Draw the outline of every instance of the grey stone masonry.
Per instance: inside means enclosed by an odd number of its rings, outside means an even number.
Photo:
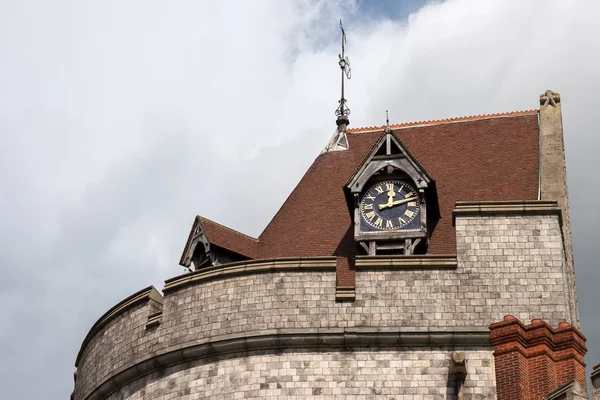
[[[457,399],[453,383],[448,381],[448,367],[453,349],[443,348],[408,348],[398,351],[360,351],[330,352],[293,350],[277,354],[258,352],[207,360],[200,360],[172,367],[158,373],[154,373],[123,387],[107,398],[111,400],[155,400],[240,399],[297,400],[320,399],[359,400],[375,399],[416,400],[448,400]],[[467,360],[467,378],[463,387],[464,398],[476,400],[495,400],[493,356],[490,350],[469,350],[464,353]]]
[[[591,375],[591,380],[593,391],[592,389],[593,396],[593,400],[600,400],[600,364],[596,364],[593,368],[593,371]]]
[[[495,382],[492,371],[492,347],[478,341],[478,349],[468,348],[474,344],[458,337],[486,334],[489,324],[511,314],[525,321],[539,317],[554,326],[569,318],[559,210],[556,206],[529,204],[526,212],[511,204],[511,213],[460,211],[454,215],[457,239],[457,256],[411,258],[360,260],[356,267],[355,302],[336,302],[335,257],[306,259],[259,260],[236,263],[183,275],[166,282],[164,299],[127,300],[95,326],[86,339],[78,358],[74,400],[113,398],[147,399],[256,398],[349,398],[442,399],[453,386],[448,374],[452,350],[464,352],[469,370],[465,390],[481,399],[494,398]],[[336,343],[327,343],[327,332],[337,332]],[[302,341],[310,337],[317,338],[317,343],[307,347]],[[358,348],[350,344],[353,334],[362,341]],[[237,344],[247,342],[250,354]],[[294,336],[298,337],[287,342],[280,335]],[[391,344],[384,343],[384,338],[396,337]]]
[[[500,314],[510,314],[524,321],[534,318],[540,318],[552,325],[565,321],[571,322],[568,310],[567,284],[559,215],[499,215],[497,216],[465,216],[456,219],[457,249],[458,263],[465,274],[469,275],[469,279],[461,283],[469,287],[463,289],[478,307],[477,311],[484,313],[482,318],[487,321],[498,321],[502,319]]]
[[[580,327],[578,311],[578,304],[576,291],[574,257],[571,229],[566,167],[563,129],[562,116],[562,105],[559,93],[548,90],[540,96],[539,124],[540,128],[539,152],[540,158],[540,200],[556,200],[562,212],[562,230],[564,241],[564,253],[567,275],[565,276],[571,323],[578,328]]]

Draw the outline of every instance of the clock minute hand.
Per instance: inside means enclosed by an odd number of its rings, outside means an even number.
[[[379,209],[382,209],[390,207],[397,205],[403,204],[413,200],[417,199],[417,197],[410,197],[412,198],[407,198],[402,200],[398,200],[390,203],[389,202],[386,204],[381,204],[379,205]]]

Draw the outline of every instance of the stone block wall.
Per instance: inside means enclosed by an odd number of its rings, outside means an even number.
[[[469,278],[461,283],[469,287],[464,289],[486,321],[498,321],[506,314],[511,314],[522,320],[527,321],[534,318],[540,318],[552,325],[565,321],[571,322],[568,298],[569,287],[567,285],[559,215],[553,214],[548,215],[485,215],[456,217],[457,259],[463,273]]]
[[[154,341],[159,341],[160,334],[149,335],[145,328],[149,316],[158,309],[162,309],[161,296],[152,286],[138,292],[119,303],[98,320],[84,341],[76,362],[77,369],[74,398],[84,398],[100,383],[108,379],[118,370],[134,364],[138,361],[141,355],[151,353],[146,345],[152,335]]]
[[[446,400],[457,399],[455,390],[448,387],[448,361],[453,350],[448,348],[407,348],[402,350],[326,352],[297,349],[276,354],[264,352],[257,352],[214,359],[194,361],[186,365],[180,365],[147,376],[118,390],[107,399],[114,400],[159,400],[176,399],[180,400],[215,399],[264,399],[268,400],[291,399],[298,400],[315,399],[363,400],[376,398],[402,400]],[[463,391],[466,399],[492,400],[496,398],[494,386],[494,371],[491,350],[465,350],[468,372]]]
[[[596,364],[593,368],[593,370],[591,376],[592,390],[593,396],[593,400],[600,400],[600,364]]]
[[[162,302],[137,303],[114,317],[90,337],[78,357],[75,400],[92,400],[104,398],[116,390],[127,398],[120,388],[132,379],[151,385],[158,381],[162,391],[181,387],[178,380],[159,378],[164,374],[176,376],[188,367],[224,371],[232,365],[270,365],[259,377],[268,376],[270,370],[289,369],[285,363],[300,362],[301,357],[287,345],[299,346],[310,336],[313,349],[323,349],[311,355],[327,359],[337,354],[337,363],[358,363],[359,352],[347,343],[354,336],[363,334],[360,347],[364,352],[371,339],[376,349],[370,357],[395,354],[388,361],[410,362],[403,356],[428,353],[410,346],[452,345],[460,350],[471,345],[456,336],[487,335],[487,326],[509,313],[523,320],[541,318],[553,325],[569,319],[559,215],[551,213],[524,214],[456,215],[457,255],[445,257],[455,262],[443,264],[430,263],[430,256],[417,257],[361,258],[355,265],[355,301],[336,302],[336,257],[248,261],[201,270],[167,281]],[[231,373],[229,381],[247,389],[249,398],[282,394],[275,389],[290,389],[297,396],[309,396],[290,382],[280,388],[262,387],[251,382],[255,374],[239,367],[239,373]],[[367,395],[361,387],[340,393],[342,382],[327,375],[341,367],[324,365],[315,375],[329,383],[321,389],[338,389],[327,398],[360,398]],[[484,348],[467,354],[467,365],[478,367],[477,357],[491,359],[492,345],[479,343]],[[449,349],[429,352],[434,357],[446,357],[444,372],[439,369],[431,377],[436,383],[448,378]],[[397,368],[421,368],[421,374],[408,380],[418,388],[421,380],[429,379],[430,365],[418,362]],[[495,387],[495,378],[471,378],[472,384],[484,391],[488,397]],[[244,352],[268,348],[272,352],[261,355],[271,361],[249,361]],[[425,396],[416,398],[436,398],[440,393],[412,393],[399,391],[389,396]],[[370,374],[375,382],[380,370],[355,369],[349,376]],[[300,382],[302,371],[292,372],[292,383]],[[407,381],[400,372],[395,387]],[[449,382],[445,382],[434,390],[447,390]],[[422,342],[420,334],[436,336]],[[134,397],[143,392],[141,388],[130,393]],[[403,335],[416,333],[406,341]]]

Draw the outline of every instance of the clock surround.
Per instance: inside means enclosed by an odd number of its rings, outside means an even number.
[[[363,160],[360,166],[345,184],[349,209],[353,213],[354,239],[365,251],[368,255],[389,254],[413,255],[416,251],[422,254],[428,252],[429,220],[426,203],[437,197],[429,190],[433,180],[424,168],[404,146],[388,126],[380,138]]]
[[[373,184],[364,192],[359,206],[361,218],[360,222],[362,231],[388,231],[414,229],[419,228],[420,200],[417,190],[406,180],[393,179],[381,181]]]

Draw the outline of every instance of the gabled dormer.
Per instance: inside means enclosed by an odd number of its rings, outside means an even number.
[[[427,209],[428,191],[432,185],[433,180],[422,165],[418,162],[388,126],[344,187],[352,200],[348,207],[352,210],[354,229],[354,238],[365,250],[370,255],[389,253],[403,254],[407,255],[427,251],[428,226]]]

